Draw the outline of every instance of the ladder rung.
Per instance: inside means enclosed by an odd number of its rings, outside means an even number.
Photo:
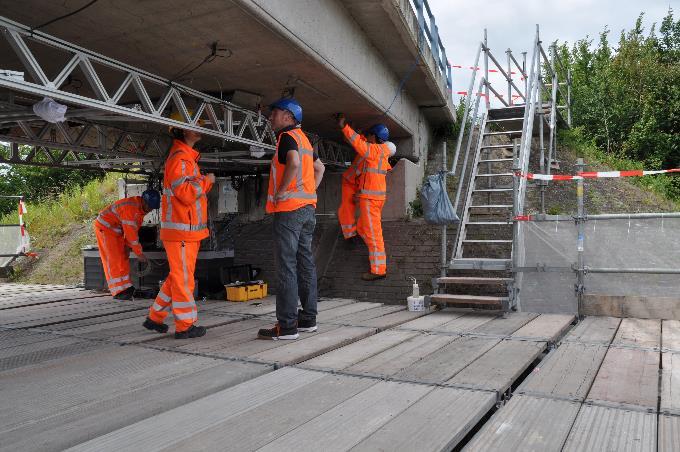
[[[437,277],[437,283],[442,285],[447,284],[464,284],[481,285],[485,284],[492,285],[504,285],[512,281],[513,281],[513,278],[483,277]]]
[[[511,188],[500,188],[496,189],[474,189],[473,192],[511,192],[514,190]]]
[[[511,158],[505,158],[501,159],[495,159],[479,160],[478,164],[479,163],[487,163],[506,162],[511,162],[514,160]]]
[[[496,225],[508,225],[513,224],[509,221],[505,222],[468,222],[467,221],[466,226],[477,226]]]
[[[511,173],[489,173],[487,174],[477,174],[476,177],[503,177],[512,176],[515,174]]]
[[[491,244],[505,244],[514,242],[511,240],[477,240],[472,239],[468,240],[463,240],[464,243],[472,243]]]
[[[468,207],[471,209],[474,208],[511,208],[514,206],[510,205],[473,205]]]
[[[500,308],[501,310],[503,302],[509,299],[506,297],[496,297],[486,296],[464,295],[442,294],[434,294],[430,296],[430,301],[435,303],[456,304],[469,304],[482,305]]]
[[[482,134],[485,136],[493,136],[500,135],[515,134],[522,133],[522,130],[515,130],[513,131],[507,131],[493,132],[489,132]]]
[[[487,123],[498,122],[517,121],[523,121],[523,116],[521,117],[512,118],[498,119],[490,119],[486,121]]]

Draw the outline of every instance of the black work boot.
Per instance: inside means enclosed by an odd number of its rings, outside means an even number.
[[[207,331],[206,327],[201,326],[191,325],[189,329],[181,332],[175,332],[175,339],[179,339],[196,338],[201,337],[205,335]]]
[[[316,318],[304,317],[304,311],[298,310],[297,328],[299,332],[313,332],[317,331],[317,327]]]
[[[143,324],[143,327],[149,330],[152,330],[162,334],[167,333],[168,329],[168,325],[161,323],[157,323],[153,321],[152,321],[148,316]]]
[[[272,328],[263,328],[258,331],[258,339],[271,340],[293,340],[298,339],[299,336],[297,327],[285,328],[281,328],[278,323]]]
[[[134,295],[136,289],[132,286],[113,296],[114,299],[123,301],[127,301],[132,299]]]

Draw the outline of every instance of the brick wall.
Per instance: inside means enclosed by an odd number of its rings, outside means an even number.
[[[387,279],[371,282],[365,282],[360,279],[361,274],[368,270],[368,258],[366,246],[361,242],[355,249],[349,249],[339,235],[339,230],[334,219],[318,222],[315,234],[314,247],[319,246],[320,239],[326,231],[338,230],[337,241],[324,275],[319,282],[319,291],[321,296],[352,298],[364,301],[372,301],[396,304],[406,304],[406,298],[411,292],[412,283],[407,279],[411,275],[418,280],[422,295],[432,293],[431,278],[439,275],[440,249],[440,227],[425,224],[422,220],[402,221],[387,221],[382,224],[388,261],[388,275]],[[263,270],[259,277],[269,283],[271,294],[276,292],[276,270],[274,258],[271,222],[268,218],[262,221],[244,224],[237,227],[235,238],[235,264],[250,264]],[[449,228],[449,253],[455,231]],[[324,269],[318,268],[320,274]]]
[[[373,301],[394,304],[406,304],[406,298],[411,294],[412,283],[407,277],[411,276],[417,278],[421,294],[432,294],[431,279],[439,275],[441,246],[440,241],[440,227],[429,225],[421,220],[383,222],[383,232],[388,260],[388,275],[386,279],[366,283],[360,279],[362,273],[368,271],[368,256],[366,246],[362,243],[354,249],[350,249],[341,238],[338,242],[330,264],[321,282],[320,291],[323,296],[354,298],[363,301]],[[448,232],[450,253],[454,232],[451,227]]]

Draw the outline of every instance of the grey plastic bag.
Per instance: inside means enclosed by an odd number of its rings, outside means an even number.
[[[459,219],[454,210],[444,185],[444,178],[442,173],[428,176],[421,189],[421,199],[423,207],[424,216],[426,223],[442,225],[457,223]]]

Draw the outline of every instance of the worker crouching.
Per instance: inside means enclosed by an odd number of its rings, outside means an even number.
[[[206,195],[212,187],[215,181],[214,174],[201,175],[198,163],[200,155],[193,147],[202,137],[198,132],[171,128],[174,139],[165,165],[161,211],[161,230],[160,237],[166,252],[170,271],[149,311],[148,317],[142,326],[164,334],[169,328],[163,322],[171,309],[175,323],[175,339],[202,337],[207,332],[205,327],[196,325],[197,319],[197,307],[193,296],[194,286],[194,270],[201,240],[209,236]]]
[[[138,232],[143,222],[144,216],[152,210],[160,208],[160,193],[155,190],[147,190],[140,196],[130,197],[119,200],[103,209],[94,222],[94,228],[106,280],[109,290],[115,299],[122,300],[129,300],[133,297],[135,289],[130,278],[130,270],[128,248],[134,252],[140,262],[149,261],[143,253],[138,237]]]

